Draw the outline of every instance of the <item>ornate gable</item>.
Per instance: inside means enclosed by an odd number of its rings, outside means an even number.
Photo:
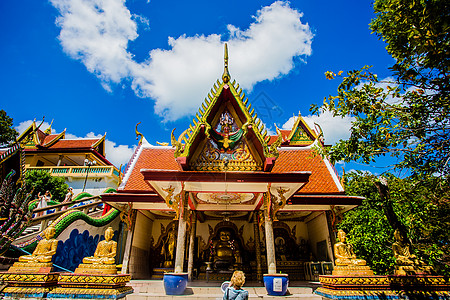
[[[264,127],[242,90],[235,81],[231,82],[228,70],[228,55],[227,46],[225,43],[225,66],[221,81],[217,80],[195,117],[192,124],[176,140],[172,130],[172,146],[176,148],[174,155],[183,170],[221,170],[246,171],[270,171],[278,155],[277,147],[281,144],[281,136],[276,142],[269,146],[267,132]]]
[[[299,113],[298,117],[288,137],[289,143],[289,145],[298,146],[304,146],[311,145],[318,137],[314,130],[311,129],[304,120]]]

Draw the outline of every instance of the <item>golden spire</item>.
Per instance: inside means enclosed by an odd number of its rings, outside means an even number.
[[[52,120],[49,127],[43,132],[50,135],[52,131],[52,124],[54,120]]]
[[[224,50],[224,72],[222,76],[223,81],[224,83],[228,83],[231,77],[228,71],[228,52],[227,43],[225,43]]]

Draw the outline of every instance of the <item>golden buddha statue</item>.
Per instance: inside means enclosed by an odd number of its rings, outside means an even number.
[[[373,275],[373,272],[368,265],[367,267],[365,259],[358,259],[355,254],[352,245],[346,242],[346,233],[342,230],[338,230],[338,238],[339,242],[334,245],[335,263],[335,267],[332,273],[334,275],[358,275],[369,276]]]
[[[58,244],[57,240],[53,238],[55,234],[55,227],[50,226],[45,230],[43,232],[44,238],[39,241],[35,249],[32,254],[28,255],[24,255],[19,257],[19,262],[15,262],[9,269],[8,272],[15,273],[50,273],[53,269],[52,257],[56,252]]]
[[[117,243],[111,239],[114,235],[114,231],[112,227],[108,227],[105,232],[105,240],[99,242],[95,251],[94,256],[88,257],[83,258],[83,264],[114,264],[115,262],[116,251],[117,247]]]
[[[411,254],[409,244],[405,242],[403,236],[397,228],[394,232],[395,241],[392,246],[393,248],[394,256],[396,261],[395,266],[395,275],[403,275],[419,273],[424,273],[428,274],[432,272],[432,267],[428,266],[422,261],[418,259],[416,255]]]
[[[117,274],[117,271],[115,263],[115,259],[117,246],[116,242],[112,240],[114,233],[113,227],[108,227],[105,231],[105,240],[99,242],[97,246],[93,256],[83,258],[83,263],[78,266],[74,273],[77,274]]]
[[[176,225],[174,222],[169,229],[165,240],[163,243],[161,250],[161,254],[164,258],[163,267],[168,268],[169,268],[173,267],[175,255],[177,238],[177,230]]]
[[[237,266],[242,263],[238,244],[235,241],[231,239],[231,232],[226,229],[222,229],[219,233],[219,240],[212,241],[212,248],[210,260],[214,263],[214,267],[217,269],[227,269],[233,266]]]
[[[45,238],[40,241],[31,255],[25,255],[19,257],[19,262],[47,263],[51,262],[53,255],[56,253],[58,242],[57,240],[53,238],[55,234],[55,227],[51,226],[44,231]]]
[[[339,230],[338,232],[338,236],[339,242],[334,245],[335,257],[336,257],[335,264],[343,266],[348,265],[366,265],[366,261],[362,259],[357,259],[355,254],[353,250],[353,246],[350,244],[346,243],[346,234],[343,230]]]

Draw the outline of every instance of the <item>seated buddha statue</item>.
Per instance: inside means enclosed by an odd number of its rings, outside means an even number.
[[[45,238],[40,241],[31,255],[25,255],[19,257],[19,262],[34,263],[50,263],[52,260],[52,256],[56,253],[58,242],[57,240],[53,238],[55,234],[55,227],[49,226],[44,232]]]
[[[346,233],[342,230],[338,230],[338,236],[339,242],[334,245],[334,250],[336,259],[334,263],[338,266],[357,265],[362,266],[366,266],[366,261],[362,259],[357,259],[355,254],[353,250],[353,245],[346,243]]]
[[[410,252],[410,248],[408,243],[404,241],[404,237],[397,228],[394,232],[395,241],[392,245],[395,259],[395,275],[405,275],[409,274],[420,273],[429,274],[433,272],[433,267],[428,266],[415,255]]]
[[[116,251],[117,247],[117,243],[111,239],[114,235],[114,231],[112,227],[108,227],[105,232],[105,240],[99,242],[95,251],[94,256],[88,257],[83,258],[83,264],[114,264],[115,262]]]
[[[211,256],[210,259],[214,264],[215,270],[225,270],[229,269],[235,265],[241,265],[241,258],[238,243],[231,239],[231,232],[226,229],[222,229],[219,233],[219,239],[212,242]]]

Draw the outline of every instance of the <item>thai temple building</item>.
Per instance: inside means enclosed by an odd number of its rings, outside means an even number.
[[[277,130],[277,134],[272,136],[264,128],[264,120],[260,120],[237,82],[231,79],[228,69],[228,55],[225,47],[225,63],[223,75],[213,86],[190,126],[177,135],[172,131],[171,146],[154,146],[149,144],[141,133],[136,132],[141,137],[139,145],[129,163],[117,193],[103,194],[102,199],[114,207],[129,211],[130,230],[126,240],[122,272],[129,272],[134,279],[162,278],[162,274],[167,271],[188,272],[191,279],[228,280],[233,269],[243,270],[249,280],[261,280],[263,273],[288,273],[290,280],[304,280],[310,263],[314,261],[333,262],[334,226],[340,214],[361,204],[361,197],[347,196],[333,165],[326,159],[315,153],[315,147],[323,146],[323,135],[310,128],[300,114],[291,130]],[[59,152],[54,151],[53,158],[58,159]],[[64,155],[60,162],[70,162]],[[101,153],[101,149],[90,153]]]
[[[39,128],[41,127],[34,122],[17,138],[18,144],[24,150],[25,160],[24,162],[25,170],[44,170],[48,172],[53,176],[63,177],[68,185],[73,188],[74,195],[84,192],[94,195],[99,195],[109,188],[117,188],[120,181],[120,174],[118,169],[110,162],[105,157],[105,135],[99,138],[87,138],[65,139],[65,130],[60,133],[52,133],[51,125],[44,131]]]

